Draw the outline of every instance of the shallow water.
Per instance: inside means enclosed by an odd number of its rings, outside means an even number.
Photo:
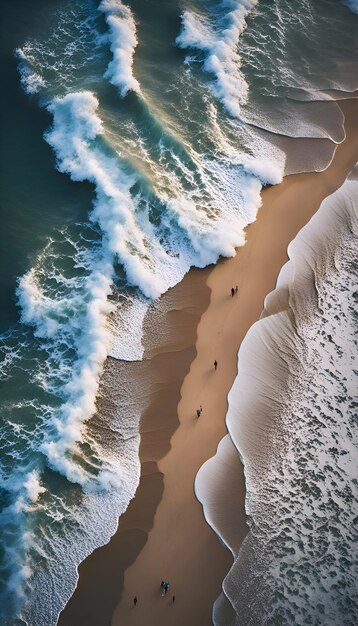
[[[216,606],[214,623],[235,625],[326,624],[331,626],[356,624],[358,617],[357,590],[356,515],[358,499],[357,482],[357,255],[357,182],[352,180],[324,201],[319,211],[289,247],[290,260],[281,272],[277,288],[266,300],[266,315],[251,328],[239,351],[238,376],[229,395],[228,427],[231,437],[244,462],[247,493],[246,508],[250,530],[239,552],[236,547],[232,521],[235,517],[235,478],[228,471],[226,484],[228,509],[226,522],[221,508],[221,522],[217,530],[233,552],[235,561],[224,582],[224,592],[234,610],[230,612],[228,604],[222,597]],[[211,495],[208,503],[204,492],[201,500],[215,518],[215,498]],[[220,472],[228,461],[216,459]],[[279,306],[285,292],[289,307]],[[205,467],[200,480],[205,480]]]
[[[354,61],[355,24],[347,7],[333,0],[297,1],[289,12],[284,2],[155,2],[104,0],[101,4],[92,0],[33,2],[3,0],[2,50],[7,62],[1,69],[4,88],[1,106],[4,134],[1,144],[2,194],[0,350],[1,356],[1,568],[0,573],[1,623],[53,624],[76,584],[76,566],[93,548],[109,540],[138,483],[138,424],[140,409],[127,394],[126,381],[120,381],[114,416],[102,415],[97,406],[100,377],[107,355],[128,360],[142,358],[141,327],[148,303],[180,280],[192,265],[201,267],[216,261],[220,255],[229,256],[244,242],[243,228],[256,218],[262,185],[279,183],[285,168],[284,138],[276,134],[311,139],[310,162],[288,158],[286,170],[324,167],[332,156],[334,143],[344,139],[341,110],[329,99],[329,91],[355,89],[351,68]],[[97,427],[99,419],[111,419],[110,436]]]

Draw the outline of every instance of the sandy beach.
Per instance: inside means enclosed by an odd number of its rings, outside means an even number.
[[[134,381],[147,381],[147,407],[142,417],[140,456],[142,467],[141,481],[135,497],[120,520],[118,531],[107,546],[98,549],[80,565],[78,588],[59,618],[60,626],[108,626],[210,626],[213,603],[221,591],[221,583],[232,562],[231,556],[204,520],[202,508],[194,493],[195,476],[204,462],[214,454],[218,444],[226,432],[225,419],[228,392],[236,375],[238,348],[248,329],[261,315],[265,296],[274,288],[280,269],[286,261],[288,244],[318,209],[323,199],[341,185],[358,159],[357,101],[348,100],[341,103],[346,119],[346,140],[338,146],[332,164],[323,172],[287,176],[282,183],[263,192],[263,203],[256,221],[246,229],[246,243],[235,256],[203,270],[192,269],[181,283],[164,295],[147,316],[144,335],[145,357],[143,362],[118,364],[118,369],[127,368]],[[243,476],[241,487],[242,512],[239,532],[242,539],[247,531],[244,509],[245,488]],[[170,582],[168,594],[162,598],[160,584],[163,579]],[[239,291],[232,296],[230,290],[237,285]],[[195,412],[201,405],[203,410],[199,418]],[[139,599],[137,605],[133,606],[134,595]],[[218,364],[216,372],[213,364],[216,359]]]

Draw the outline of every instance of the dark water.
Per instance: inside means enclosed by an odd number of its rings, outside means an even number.
[[[243,241],[243,228],[256,218],[262,185],[280,181],[286,160],[277,134],[338,141],[343,139],[342,118],[329,93],[354,89],[356,18],[342,3],[331,0],[284,2],[169,2],[108,0],[101,3],[89,0],[38,2],[1,1],[2,100],[1,184],[1,308],[0,312],[1,402],[1,512],[0,581],[1,623],[53,624],[76,584],[76,566],[92,549],[108,540],[138,483],[138,415],[120,380],[121,407],[111,419],[111,436],[96,431],[96,400],[101,372],[107,355],[127,359],[141,358],[141,324],[149,301],[180,280],[192,265],[202,267],[217,260],[220,255],[230,256]],[[314,166],[323,167],[326,160],[317,152]]]

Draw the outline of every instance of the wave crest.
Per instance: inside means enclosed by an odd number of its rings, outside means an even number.
[[[214,93],[233,117],[241,118],[240,104],[247,102],[248,86],[244,77],[240,70],[240,58],[237,50],[241,34],[246,26],[245,18],[257,4],[258,0],[233,0],[225,2],[222,6],[230,10],[218,21],[219,27],[215,26],[210,20],[194,12],[185,11],[182,16],[182,31],[176,39],[178,47],[197,49],[205,52],[204,71],[215,75],[216,81],[213,87]]]
[[[113,59],[109,64],[104,77],[109,79],[112,84],[118,87],[121,96],[125,97],[130,90],[140,95],[141,91],[139,83],[133,75],[132,68],[135,49],[138,43],[136,36],[136,26],[131,10],[119,0],[102,0],[99,9],[104,15],[109,28],[108,38],[110,42],[110,48],[113,55]]]

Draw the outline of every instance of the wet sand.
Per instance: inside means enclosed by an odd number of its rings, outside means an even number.
[[[263,204],[255,223],[246,228],[246,245],[238,250],[236,256],[204,270],[191,270],[182,282],[162,297],[164,306],[149,316],[146,323],[145,342],[146,349],[144,362],[132,365],[134,378],[148,377],[148,406],[142,418],[140,455],[143,473],[137,494],[120,520],[119,529],[108,545],[98,549],[81,564],[78,588],[59,619],[59,625],[134,626],[210,626],[212,605],[221,590],[221,583],[232,562],[231,556],[205,522],[201,507],[194,494],[194,479],[201,465],[214,454],[219,442],[226,432],[225,419],[228,392],[236,375],[238,348],[248,329],[260,317],[265,296],[274,288],[279,271],[287,259],[286,247],[319,207],[323,199],[341,185],[358,158],[357,102],[347,100],[341,104],[346,116],[347,139],[338,147],[332,163],[324,172],[287,176],[282,183],[263,192]],[[242,516],[238,533],[243,538],[247,531],[244,512],[244,480],[241,484]],[[171,583],[167,596],[161,597],[160,583],[164,578]],[[231,297],[230,288],[239,285],[238,293]],[[201,416],[196,418],[196,410],[201,404],[203,408]],[[138,606],[132,607],[135,594],[138,598]],[[219,362],[216,372],[213,366],[215,359]]]

